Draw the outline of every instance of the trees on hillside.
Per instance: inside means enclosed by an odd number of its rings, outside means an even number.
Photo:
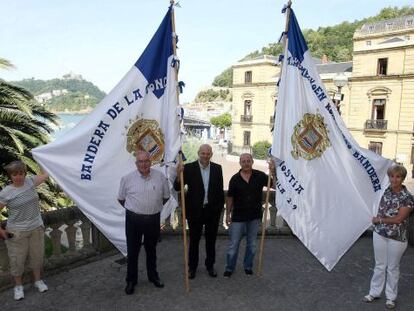
[[[195,100],[193,100],[197,103],[204,102],[222,101],[226,101],[230,99],[231,95],[229,90],[227,89],[223,90],[223,89],[218,90],[210,89],[206,89],[208,90],[201,91],[197,94]]]
[[[360,21],[348,22],[343,22],[337,25],[325,27],[320,27],[316,30],[308,29],[304,29],[303,33],[309,48],[313,57],[320,58],[325,54],[330,61],[340,62],[352,60],[353,46],[353,36],[356,30],[366,23],[374,22],[409,15],[414,15],[414,6],[404,6],[400,8],[396,7],[390,7],[382,9],[376,16],[366,18]],[[283,52],[281,44],[275,43],[271,43],[267,46],[246,55],[243,60],[252,59],[262,55],[272,55],[277,56]],[[230,67],[214,79],[213,85],[231,87],[232,81],[232,73]]]
[[[233,71],[231,67],[230,67],[225,70],[218,76],[215,78],[212,84],[213,86],[224,87],[232,87],[233,77]]]
[[[232,119],[230,113],[225,113],[216,117],[212,117],[210,120],[211,124],[215,126],[221,130],[223,130],[226,128],[227,128],[231,127],[232,123]]]

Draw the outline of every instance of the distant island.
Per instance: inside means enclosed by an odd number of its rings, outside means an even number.
[[[102,91],[95,85],[91,82],[84,80],[81,75],[72,73],[64,75],[62,78],[57,78],[49,80],[42,80],[33,78],[9,82],[12,84],[24,88],[32,93],[36,101],[45,106],[45,108],[55,113],[61,113],[80,114],[89,113],[106,95],[106,93]]]

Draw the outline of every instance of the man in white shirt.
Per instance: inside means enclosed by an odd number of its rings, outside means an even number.
[[[165,286],[160,279],[156,267],[156,247],[160,234],[160,213],[164,204],[168,199],[170,194],[167,180],[165,176],[160,172],[151,168],[150,153],[139,150],[136,155],[136,163],[137,169],[121,178],[118,200],[122,206],[126,209],[126,235],[128,256],[126,286],[125,291],[127,295],[131,295],[134,291],[135,286],[138,280],[138,260],[142,239],[144,236],[144,245],[147,260],[146,263],[148,280],[153,283],[156,287],[161,288]]]

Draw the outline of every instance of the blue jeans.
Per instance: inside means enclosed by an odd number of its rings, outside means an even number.
[[[261,220],[259,219],[255,219],[250,221],[244,222],[232,222],[229,229],[229,233],[230,241],[228,250],[227,255],[227,260],[226,264],[225,271],[233,272],[235,270],[237,261],[238,253],[240,242],[244,234],[246,234],[246,247],[244,259],[244,269],[252,270],[253,266],[253,260],[255,255],[256,249],[256,240],[259,227]]]

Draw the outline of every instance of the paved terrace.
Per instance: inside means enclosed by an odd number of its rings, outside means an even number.
[[[144,259],[140,261],[140,281],[134,295],[128,297],[124,293],[124,280],[126,267],[115,262],[123,256],[113,255],[91,263],[46,277],[50,290],[43,294],[37,293],[31,285],[25,285],[26,298],[22,301],[14,302],[11,289],[0,292],[0,310],[44,310],[66,310],[75,311],[86,310],[228,310],[246,311],[273,310],[385,310],[385,298],[370,304],[361,303],[361,298],[367,293],[373,265],[373,253],[371,237],[363,237],[350,250],[330,274],[304,247],[295,237],[282,236],[268,237],[265,245],[264,276],[260,278],[253,276],[249,277],[245,275],[239,262],[238,271],[229,279],[222,278],[227,240],[225,236],[220,237],[217,244],[217,269],[220,274],[218,278],[213,279],[208,276],[203,268],[199,269],[196,279],[190,281],[192,291],[187,295],[184,290],[182,268],[183,264],[181,239],[177,236],[165,236],[158,247],[158,260],[159,272],[166,285],[164,289],[158,289],[146,280]],[[414,248],[410,246],[402,259],[398,310],[414,310],[414,298],[412,290],[414,285]]]

